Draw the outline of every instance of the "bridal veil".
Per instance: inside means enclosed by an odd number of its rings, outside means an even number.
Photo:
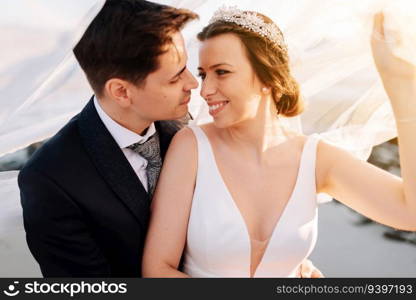
[[[195,36],[208,21],[216,9],[224,4],[237,6],[241,9],[258,11],[270,17],[283,30],[289,49],[293,72],[299,83],[306,103],[306,110],[301,116],[283,120],[288,127],[306,134],[319,133],[327,141],[344,148],[362,159],[367,159],[373,146],[394,138],[396,134],[393,114],[372,60],[370,41],[373,14],[382,9],[385,13],[387,41],[398,56],[416,63],[416,31],[411,31],[416,25],[416,3],[412,0],[362,0],[358,1],[338,0],[238,0],[163,0],[159,3],[188,8],[199,14],[200,20],[192,23],[183,31],[189,53],[189,69],[196,74],[198,59],[198,42]],[[0,68],[0,156],[22,149],[33,143],[46,139],[58,131],[69,119],[80,111],[90,97],[92,92],[72,53],[73,48],[89,24],[104,4],[104,0],[2,0],[0,4],[1,57]],[[0,172],[0,238],[11,231],[23,231],[20,202],[16,179],[18,171]],[[199,91],[195,91],[189,108],[195,118],[194,123],[201,124],[210,120],[207,107],[199,96]],[[402,36],[398,36],[398,29]]]

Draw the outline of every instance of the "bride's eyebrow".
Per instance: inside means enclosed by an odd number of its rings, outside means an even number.
[[[214,65],[213,65],[209,67],[209,69],[213,69],[223,65],[226,65],[231,67],[233,66],[227,63],[219,63]],[[198,67],[198,71],[203,71],[203,68],[202,67]]]

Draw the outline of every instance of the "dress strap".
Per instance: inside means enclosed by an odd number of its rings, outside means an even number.
[[[310,135],[305,142],[302,158],[304,161],[303,163],[307,164],[309,168],[314,169],[315,169],[316,161],[317,148],[320,138],[319,134],[314,134]]]
[[[203,162],[206,162],[205,163],[214,158],[210,143],[207,136],[206,135],[202,129],[198,126],[189,126],[189,127],[193,132],[195,136],[197,141],[198,151],[198,166],[201,167]]]
[[[197,140],[199,141],[197,142],[204,140],[204,138],[206,138],[205,134],[204,133],[200,127],[198,126],[187,126],[194,132],[194,136],[195,135]]]
[[[308,136],[305,142],[302,153],[301,158],[299,169],[298,176],[305,180],[308,180],[311,185],[316,193],[316,159],[317,149],[318,143],[321,137],[317,134],[313,134]]]

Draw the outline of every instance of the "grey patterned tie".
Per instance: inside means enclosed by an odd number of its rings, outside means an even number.
[[[153,194],[160,171],[162,164],[162,160],[160,154],[160,150],[159,137],[157,132],[152,136],[145,142],[141,144],[137,143],[131,145],[126,147],[134,151],[140,155],[147,160],[147,165],[146,170],[148,185],[148,193],[151,199]]]

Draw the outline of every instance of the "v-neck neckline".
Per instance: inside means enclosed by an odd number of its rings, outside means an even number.
[[[213,161],[216,173],[221,182],[222,185],[234,210],[243,224],[245,236],[248,240],[249,255],[248,262],[249,260],[248,273],[249,277],[255,278],[256,274],[268,252],[269,247],[274,237],[276,230],[279,226],[283,218],[287,213],[290,204],[293,200],[296,191],[299,185],[300,177],[302,176],[299,176],[302,170],[305,152],[306,147],[310,137],[307,137],[304,143],[301,155],[296,179],[295,184],[290,196],[278,218],[275,222],[272,232],[268,239],[259,242],[268,241],[263,252],[262,256],[253,273],[253,276],[251,276],[252,252],[252,245],[251,247],[252,240],[257,241],[259,240],[253,239],[250,236],[247,224],[228,187],[219,169],[213,148],[208,136],[200,126],[199,128],[206,139],[209,148],[209,152]]]

